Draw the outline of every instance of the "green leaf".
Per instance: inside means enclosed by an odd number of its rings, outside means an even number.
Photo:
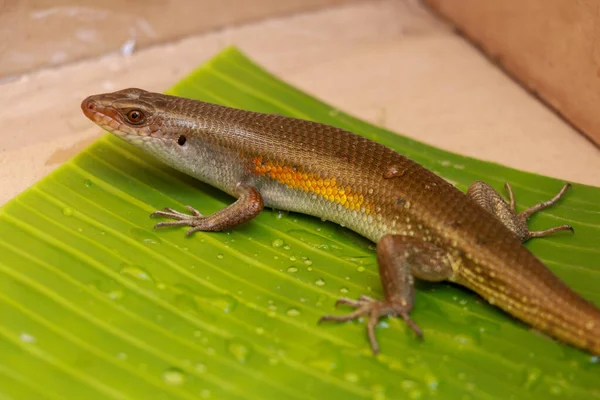
[[[267,210],[251,222],[228,232],[184,235],[185,228],[153,231],[152,210],[190,204],[207,214],[233,202],[230,197],[171,169],[114,137],[108,135],[0,209],[0,399],[362,399],[429,398],[452,399],[600,398],[600,365],[598,358],[544,337],[464,289],[450,284],[418,283],[413,319],[424,329],[425,340],[420,343],[398,318],[380,322],[377,331],[383,353],[376,358],[370,353],[363,322],[316,325],[320,315],[336,312],[333,305],[338,296],[382,295],[372,243],[342,228],[304,215]],[[501,191],[504,181],[511,181],[521,207],[551,198],[564,182],[441,151],[357,120],[297,90],[262,70],[234,48],[229,48],[173,87],[169,93],[251,110],[289,115],[339,126],[378,141],[418,161],[464,190],[472,180],[485,180]],[[565,223],[573,224],[576,232],[531,241],[528,247],[573,288],[596,304],[600,303],[600,189],[576,184],[561,204],[532,218],[531,228],[541,229]]]

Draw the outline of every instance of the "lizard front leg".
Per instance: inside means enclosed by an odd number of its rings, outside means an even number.
[[[194,208],[188,205],[185,207],[193,214],[191,215],[179,212],[170,208],[165,208],[165,211],[156,211],[150,215],[169,218],[176,221],[160,222],[155,225],[155,228],[170,226],[188,226],[193,227],[185,233],[188,236],[197,231],[219,231],[236,226],[253,218],[263,210],[264,204],[263,199],[259,191],[254,187],[243,183],[239,183],[236,188],[236,194],[239,198],[234,203],[208,216],[204,216]]]
[[[573,228],[569,225],[564,225],[558,226],[542,231],[529,231],[527,224],[528,218],[536,212],[551,206],[561,199],[570,185],[566,184],[555,197],[549,200],[535,205],[517,214],[516,212],[514,196],[511,186],[507,183],[505,185],[509,195],[510,203],[507,203],[498,192],[485,182],[477,181],[469,186],[467,193],[474,201],[497,218],[523,242],[534,237],[543,237],[558,231],[569,230],[573,233]]]
[[[377,244],[377,254],[380,278],[383,286],[384,300],[376,300],[366,296],[361,296],[356,300],[345,298],[339,299],[336,304],[344,304],[356,308],[354,312],[341,316],[325,315],[319,321],[333,321],[342,322],[352,320],[364,316],[369,316],[367,327],[368,336],[372,349],[376,355],[380,350],[376,339],[374,328],[380,318],[386,316],[400,316],[408,324],[418,337],[422,337],[422,331],[412,320],[409,316],[414,304],[414,277],[431,281],[440,281],[449,279],[453,274],[450,259],[446,252],[432,244],[413,237],[394,235],[384,235]]]

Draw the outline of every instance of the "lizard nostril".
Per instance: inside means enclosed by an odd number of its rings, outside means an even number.
[[[81,102],[81,107],[85,115],[89,117],[95,112],[97,111],[98,104],[97,106],[96,102],[91,98],[89,97],[85,99]]]

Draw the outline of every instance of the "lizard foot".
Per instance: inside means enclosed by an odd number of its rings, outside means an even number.
[[[206,217],[201,214],[198,210],[188,205],[184,206],[191,212],[191,215],[177,211],[171,208],[165,208],[164,211],[155,211],[149,216],[154,217],[163,217],[173,219],[174,221],[155,223],[154,230],[161,227],[178,226],[188,226],[193,227],[185,234],[189,235],[196,231],[195,227],[197,227],[205,221]]]
[[[509,200],[508,202],[497,192],[489,185],[485,182],[477,181],[470,185],[467,195],[478,204],[497,218],[523,242],[527,241],[531,238],[542,237],[561,231],[567,230],[573,232],[573,228],[569,225],[561,225],[541,231],[530,231],[527,222],[529,217],[537,212],[553,205],[560,200],[571,186],[570,184],[565,184],[561,190],[551,199],[535,205],[519,213],[516,212],[516,205],[514,195],[510,184],[506,183],[505,187],[509,195]]]
[[[419,327],[409,316],[409,305],[387,300],[378,301],[367,296],[361,296],[356,300],[345,298],[341,298],[336,302],[336,306],[342,304],[355,308],[355,311],[348,314],[339,316],[331,315],[326,315],[320,318],[319,322],[326,321],[343,322],[352,320],[369,315],[369,320],[367,326],[368,335],[372,350],[374,354],[379,353],[379,347],[376,339],[375,330],[375,326],[381,317],[388,316],[401,316],[407,324],[417,335],[421,340],[423,336],[422,330]]]
[[[527,221],[529,217],[539,211],[549,207],[555,204],[563,197],[565,193],[572,186],[567,183],[562,188],[552,199],[539,203],[517,214],[517,218],[521,221],[522,226],[524,226],[525,234],[525,240],[536,237],[544,237],[559,231],[567,230],[574,233],[573,227],[569,225],[562,225],[554,227],[541,231],[530,231],[527,226]],[[515,203],[513,191],[509,183],[505,183],[505,187],[509,194],[510,202],[510,206],[514,212],[515,210]]]

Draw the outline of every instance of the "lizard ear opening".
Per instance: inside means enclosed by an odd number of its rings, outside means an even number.
[[[187,139],[184,135],[180,135],[177,142],[180,146],[182,146],[186,143]]]

